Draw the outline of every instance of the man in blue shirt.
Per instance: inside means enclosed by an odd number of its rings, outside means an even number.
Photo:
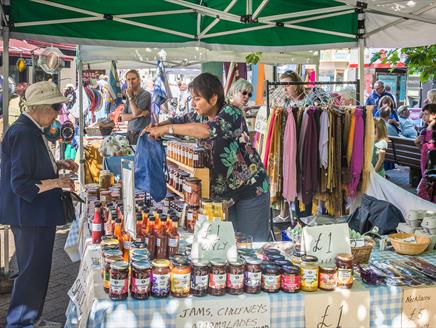
[[[393,120],[400,121],[396,112],[396,108],[397,106],[394,98],[392,94],[386,91],[383,82],[379,80],[377,80],[374,84],[374,88],[372,92],[367,99],[365,103],[365,105],[373,105],[374,107],[373,113],[375,117],[379,117],[378,106],[379,100],[384,96],[389,96],[392,100],[394,106],[395,107],[391,109],[391,114],[390,119],[395,119]]]

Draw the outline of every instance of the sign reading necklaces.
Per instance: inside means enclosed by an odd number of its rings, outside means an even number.
[[[303,228],[302,235],[302,243],[306,254],[316,256],[320,262],[325,262],[334,261],[336,254],[341,253],[351,253],[349,230],[347,223],[343,224],[337,224],[309,227],[307,226]]]
[[[200,261],[205,261],[207,262],[212,259],[218,259],[226,261],[229,260],[235,260],[237,257],[237,252],[234,229],[231,222],[215,221],[211,222],[207,221],[203,221],[195,226],[191,255],[193,259],[197,259]]]
[[[270,305],[269,296],[265,295],[243,295],[237,296],[226,295],[218,298],[208,297],[202,299],[196,298],[192,298],[192,302],[179,302],[176,318],[176,328],[187,328],[185,327],[198,328],[229,327],[251,328],[258,327],[267,328],[271,327],[270,320]]]
[[[407,288],[403,290],[402,314],[401,319],[401,325],[403,328],[416,327],[414,328],[435,327],[436,325],[436,290],[435,286],[430,288]]]

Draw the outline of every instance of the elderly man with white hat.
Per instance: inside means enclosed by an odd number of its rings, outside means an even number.
[[[49,128],[60,112],[62,106],[68,99],[62,95],[55,83],[44,81],[33,84],[27,88],[25,95],[28,111],[24,113],[10,126],[3,139],[0,186],[0,224],[10,225],[14,235],[16,254],[19,272],[15,279],[9,308],[6,320],[6,327],[56,327],[51,323],[40,319],[43,308],[50,276],[53,246],[56,232],[56,226],[66,224],[63,206],[61,199],[62,189],[74,189],[74,182],[69,177],[59,177],[58,169],[66,169],[76,172],[79,166],[72,161],[62,161],[56,162],[48,146],[47,140],[44,134],[44,128]]]

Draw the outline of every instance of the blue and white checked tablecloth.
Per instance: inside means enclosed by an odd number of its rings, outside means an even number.
[[[153,298],[143,301],[133,299],[129,297],[125,302],[113,302],[107,299],[95,299],[88,320],[87,327],[93,328],[102,327],[175,327],[175,317],[178,302],[189,302],[189,298],[185,299],[170,298],[162,299]],[[370,291],[370,327],[396,327],[400,325],[402,288],[388,286],[382,287],[372,287],[365,286]],[[304,293],[290,294],[281,292],[276,294],[268,294],[270,301],[271,327],[275,328],[286,327],[304,327]],[[76,327],[78,322],[74,306],[71,302],[66,312],[67,320],[66,327]],[[372,258],[378,260],[399,259],[399,255],[392,251],[379,252],[374,249]],[[424,254],[420,257],[429,262],[436,265],[436,252]],[[205,300],[215,298],[212,296],[206,296]],[[234,297],[227,294],[225,297]]]

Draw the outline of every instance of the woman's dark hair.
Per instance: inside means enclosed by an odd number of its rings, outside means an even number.
[[[436,114],[436,104],[430,103],[428,104],[427,104],[422,108],[422,112],[427,111],[429,111],[430,114]]]
[[[208,73],[202,73],[195,78],[189,85],[188,87],[191,92],[196,95],[203,97],[210,103],[211,98],[215,95],[217,96],[217,105],[219,109],[224,106],[225,102],[224,91],[223,87],[218,77],[212,74]]]

